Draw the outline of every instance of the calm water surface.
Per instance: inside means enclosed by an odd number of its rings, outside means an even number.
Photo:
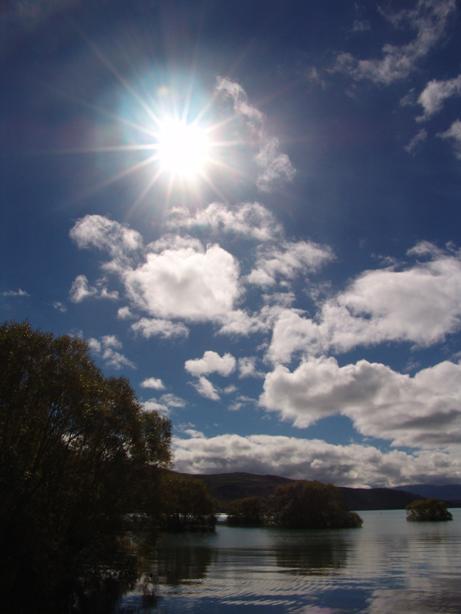
[[[189,534],[163,536],[159,542],[154,557],[146,562],[145,573],[134,590],[123,597],[116,611],[120,614],[133,612],[226,614],[239,611],[279,613],[283,612],[323,614],[340,612],[403,613],[461,613],[461,509],[452,510],[454,521],[444,523],[408,523],[403,510],[359,512],[364,521],[363,529],[304,531],[257,528],[232,528],[219,524],[215,534]]]

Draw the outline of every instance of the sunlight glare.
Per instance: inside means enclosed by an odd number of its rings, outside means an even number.
[[[161,171],[167,173],[171,176],[189,180],[193,180],[205,172],[207,164],[209,160],[210,144],[206,131],[195,124],[175,119],[168,119],[161,122],[158,135],[157,156]]]

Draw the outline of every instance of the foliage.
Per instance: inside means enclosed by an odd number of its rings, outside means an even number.
[[[169,472],[162,475],[161,488],[163,507],[163,515],[162,526],[169,530],[213,530],[216,522],[214,514],[214,503],[204,483],[199,480],[182,477]]]
[[[238,526],[259,526],[264,523],[265,501],[259,497],[248,497],[237,500],[232,503],[227,520],[227,524]]]
[[[433,499],[420,499],[414,501],[407,506],[407,521],[445,521],[452,520],[452,514],[448,511],[446,502]]]
[[[37,611],[46,588],[50,600],[43,606],[46,611],[65,607],[56,603],[58,593],[67,594],[75,580],[104,567],[124,558],[124,549],[118,540],[126,513],[134,511],[159,513],[156,471],[170,462],[170,423],[155,413],[144,414],[127,380],[122,378],[105,378],[89,358],[85,341],[67,336],[55,337],[51,334],[35,331],[27,324],[8,323],[0,326],[0,361],[2,365],[0,388],[0,542],[5,571],[0,582],[3,593],[13,595],[21,590],[25,577]]]
[[[314,481],[310,482],[300,481],[284,486],[280,486],[269,500],[266,520],[269,524],[289,528],[313,528],[317,529],[332,528],[352,528],[361,526],[362,520],[357,514],[346,509],[341,499],[338,489],[331,485]]]

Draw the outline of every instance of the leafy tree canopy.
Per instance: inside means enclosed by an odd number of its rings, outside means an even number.
[[[210,495],[206,486],[202,481],[177,475],[173,473],[163,473],[161,484],[163,507],[163,526],[170,530],[205,530],[214,529],[215,522],[214,509],[214,502]]]
[[[267,517],[269,523],[278,526],[290,528],[314,528],[318,529],[329,528],[344,528],[361,527],[362,519],[354,512],[350,512],[345,508],[337,488],[331,485],[313,481],[309,482],[301,481],[278,487],[273,496],[269,499]]]
[[[6,572],[0,581],[4,594],[20,589],[25,577],[30,592],[35,594],[36,607],[45,586],[55,598],[61,589],[108,558],[120,557],[120,545],[117,539],[127,513],[133,511],[158,512],[159,505],[156,475],[159,468],[168,466],[170,459],[170,423],[156,413],[144,413],[127,380],[123,378],[106,378],[92,362],[85,341],[68,336],[55,337],[51,334],[33,330],[28,323],[8,323],[0,326],[0,362],[3,368],[0,383],[0,545]]]
[[[412,521],[445,521],[452,520],[452,514],[448,511],[446,502],[433,499],[421,499],[411,502],[407,507],[407,520]]]

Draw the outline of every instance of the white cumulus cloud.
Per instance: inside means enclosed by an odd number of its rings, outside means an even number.
[[[187,372],[196,377],[213,373],[217,373],[223,376],[229,376],[235,369],[236,365],[236,361],[235,357],[228,353],[221,356],[217,353],[213,351],[205,351],[202,358],[196,359],[190,359],[185,362],[185,368]]]
[[[136,251],[142,249],[143,243],[141,235],[136,231],[129,228],[128,227],[106,217],[99,215],[86,215],[75,223],[70,232],[70,236],[80,248],[96,248],[108,252],[114,257],[119,257]]]
[[[160,378],[150,377],[145,379],[140,384],[142,388],[146,388],[156,390],[162,390],[165,388],[164,384]]]
[[[282,418],[302,428],[330,415],[346,415],[352,420],[357,430],[364,435],[387,439],[398,445],[415,447],[457,445],[461,444],[461,365],[446,361],[420,371],[413,376],[396,372],[387,366],[362,360],[356,363],[340,366],[334,357],[309,358],[292,372],[280,364],[266,376],[259,404],[269,410],[278,412]]]
[[[192,431],[190,438],[175,438],[173,442],[175,469],[182,472],[205,473],[245,472],[280,475],[296,479],[319,480],[345,486],[393,486],[402,484],[461,479],[461,458],[459,453],[447,451],[437,452],[426,450],[412,454],[396,450],[384,452],[372,446],[354,444],[346,445],[337,445],[318,440],[282,436],[258,435],[243,436],[235,434],[225,434],[213,437],[195,436]]]
[[[219,400],[220,396],[217,390],[210,380],[204,376],[200,376],[192,384],[198,393],[202,396],[211,400]]]
[[[323,265],[333,260],[334,256],[331,248],[309,241],[303,241],[291,242],[285,241],[276,245],[260,248],[255,267],[248,276],[248,281],[253,284],[263,286],[273,286],[279,278],[291,280],[300,274],[318,271]]]
[[[428,262],[419,262],[401,270],[390,268],[364,271],[343,291],[325,301],[314,318],[306,318],[298,311],[291,309],[281,310],[275,322],[268,355],[273,362],[289,362],[294,353],[311,354],[323,353],[331,349],[340,352],[348,351],[359,345],[374,345],[385,342],[409,342],[422,346],[427,346],[444,340],[446,336],[459,330],[461,326],[461,260],[459,255],[434,249],[429,253],[426,246],[424,253],[410,250],[410,254],[432,257]],[[417,245],[414,250],[420,250],[422,244]]]
[[[194,321],[216,320],[231,311],[240,293],[239,284],[239,264],[232,255],[218,245],[212,245],[204,249],[185,248],[175,249],[167,249],[160,253],[148,253],[144,263],[135,269],[128,268],[123,271],[123,280],[130,298],[138,307],[156,317],[165,318],[181,318]]]

